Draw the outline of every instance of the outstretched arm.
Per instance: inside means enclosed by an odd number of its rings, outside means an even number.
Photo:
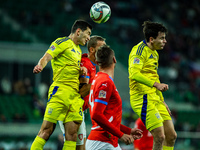
[[[131,135],[125,134],[116,127],[111,123],[109,121],[104,115],[102,110],[104,110],[106,106],[103,104],[98,104],[98,106],[96,105],[94,106],[94,110],[95,112],[94,112],[92,116],[91,116],[94,121],[98,123],[98,125],[99,125],[105,130],[106,130],[115,136],[116,136],[127,145],[132,143],[134,139],[133,138]],[[98,111],[96,111],[95,110],[97,107],[98,109]]]
[[[134,140],[139,139],[143,136],[142,132],[144,131],[141,130],[136,128],[132,128],[131,131],[131,135],[133,136]]]
[[[53,58],[50,54],[46,53],[45,53],[43,57],[39,60],[38,64],[34,67],[33,72],[33,73],[37,74],[40,73],[50,60]]]
[[[132,129],[126,126],[121,124],[120,126],[120,130],[124,133],[132,136],[134,140],[139,139],[144,135],[142,133],[143,131],[137,128],[132,128]]]

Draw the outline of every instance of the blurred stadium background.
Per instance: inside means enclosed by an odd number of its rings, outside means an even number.
[[[165,100],[172,111],[173,119],[178,136],[174,150],[195,150],[200,149],[200,83],[200,18],[200,0],[176,0],[160,1],[154,0],[150,1],[140,0],[105,0],[105,2],[110,5],[112,11],[110,20],[104,24],[94,24],[89,17],[89,9],[95,1],[89,0],[85,1],[81,0],[12,0],[6,1],[0,0],[0,100],[0,150],[28,150],[40,127],[47,99],[47,94],[48,88],[51,83],[52,71],[49,63],[41,74],[35,75],[32,72],[33,68],[52,42],[58,37],[69,35],[72,24],[77,19],[84,19],[91,23],[94,28],[92,34],[100,35],[106,38],[106,42],[114,49],[118,62],[115,74],[115,82],[123,101],[123,118],[122,123],[132,128],[137,117],[131,109],[129,102],[128,71],[128,55],[133,45],[143,40],[142,30],[142,26],[143,21],[148,20],[161,22],[166,25],[169,31],[167,38],[168,43],[163,51],[159,51],[160,56],[158,73],[159,72],[161,81],[169,84],[169,91],[164,92]],[[45,146],[45,149],[52,150],[59,150],[62,143],[62,138],[60,130],[57,125],[56,130]],[[86,115],[87,133],[89,134],[91,124],[88,112]],[[123,149],[129,150],[133,149],[133,145],[127,146],[120,143]],[[86,48],[82,46],[83,52],[87,52]]]

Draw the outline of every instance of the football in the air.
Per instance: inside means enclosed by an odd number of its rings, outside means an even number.
[[[90,10],[90,18],[96,23],[100,23],[98,24],[102,23],[105,23],[110,18],[111,14],[111,10],[108,4],[107,4],[103,2],[97,2],[93,4]]]

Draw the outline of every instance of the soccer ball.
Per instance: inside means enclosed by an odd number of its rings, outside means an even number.
[[[101,23],[105,23],[110,18],[111,14],[111,10],[109,6],[110,5],[105,4],[107,3],[101,2],[95,2],[97,3],[93,4],[90,10],[90,17],[94,22],[99,24]]]

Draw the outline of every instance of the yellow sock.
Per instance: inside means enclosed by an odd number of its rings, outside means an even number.
[[[163,146],[163,150],[174,150],[174,147]]]
[[[64,145],[62,150],[76,150],[76,142],[74,141],[66,141],[65,140]]]
[[[31,146],[31,149],[29,150],[43,150],[43,148],[46,142],[44,139],[38,136],[37,135]]]

